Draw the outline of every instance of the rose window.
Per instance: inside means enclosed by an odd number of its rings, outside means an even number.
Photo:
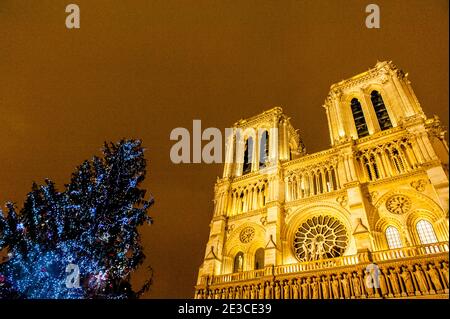
[[[247,227],[243,229],[240,234],[240,241],[243,243],[249,243],[253,238],[255,234],[255,232],[254,228],[250,227]]]
[[[336,218],[328,216],[316,216],[307,220],[300,226],[295,234],[294,241],[294,251],[297,258],[301,261],[310,261],[338,257],[344,253],[348,243],[348,236],[345,226]]]
[[[386,207],[388,211],[394,214],[403,214],[409,211],[411,207],[411,203],[410,199],[406,196],[402,195],[397,195],[390,197],[386,202]]]

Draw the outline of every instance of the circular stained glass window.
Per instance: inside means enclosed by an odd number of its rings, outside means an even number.
[[[322,216],[315,216],[302,223],[295,234],[293,245],[295,256],[301,261],[310,261],[338,257],[344,253],[348,243],[348,235],[345,226],[337,219],[333,217],[320,215]]]
[[[251,227],[247,227],[243,229],[240,234],[240,239],[242,243],[248,243],[253,239],[255,234],[255,230]]]

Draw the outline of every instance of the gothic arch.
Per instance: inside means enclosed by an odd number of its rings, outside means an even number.
[[[424,220],[430,222],[432,226],[438,241],[447,241],[448,239],[447,235],[448,233],[445,228],[446,222],[442,223],[443,216],[439,215],[432,211],[424,209],[417,209],[412,212],[408,217],[406,223],[413,241],[415,245],[420,245],[421,243],[417,230],[416,225],[420,220]]]
[[[369,225],[373,227],[377,235],[375,239],[377,249],[387,249],[387,245],[381,235],[387,226],[389,222],[398,228],[401,236],[404,241],[405,245],[421,245],[415,227],[417,221],[421,219],[425,219],[431,222],[433,226],[437,236],[440,241],[446,240],[445,237],[446,231],[445,214],[439,205],[431,198],[417,191],[402,189],[387,192],[378,199],[369,214]],[[396,214],[388,211],[386,207],[386,202],[392,197],[397,195],[407,196],[411,202],[409,210],[402,214]]]
[[[347,94],[342,98],[342,102],[341,107],[343,111],[345,120],[346,118],[345,124],[346,130],[350,136],[351,136],[355,139],[359,138],[355,122],[354,115],[351,108],[351,104],[353,99],[357,99],[360,104],[362,113],[363,113],[365,125],[368,131],[368,121],[370,118],[365,99],[364,92],[360,91],[352,91]]]
[[[400,238],[404,246],[407,246],[408,242],[408,239],[405,233],[405,227],[402,222],[398,217],[394,216],[386,216],[379,219],[376,223],[374,229],[373,237],[375,246],[375,250],[384,250],[389,249],[386,237],[386,231],[389,226],[392,226],[396,228],[400,235]]]
[[[224,273],[228,273],[232,272],[232,261],[234,260],[234,256],[239,252],[242,251],[244,255],[244,266],[243,270],[245,271],[253,269],[253,263],[255,254],[257,249],[265,246],[265,231],[264,227],[256,223],[248,222],[242,224],[234,230],[231,233],[228,237],[224,249],[224,260],[223,269]],[[247,243],[241,241],[241,235],[242,231],[251,228],[254,230],[254,234],[251,240]]]
[[[370,212],[369,224],[373,225],[377,218],[381,207],[386,202],[389,197],[396,195],[404,195],[409,197],[416,206],[419,203],[426,205],[418,208],[423,208],[427,207],[431,211],[439,215],[444,213],[438,203],[428,196],[419,192],[414,190],[402,189],[397,189],[395,190],[389,191],[384,194],[374,203],[373,208]],[[411,210],[414,210],[414,205]]]
[[[364,94],[367,95],[367,96],[371,103],[370,99],[372,91],[378,91],[380,95],[381,95],[385,105],[388,114],[393,127],[397,127],[397,116],[395,112],[394,111],[391,96],[385,92],[385,91],[382,84],[376,83],[372,83],[370,84],[364,88]],[[373,107],[372,102],[369,107]]]

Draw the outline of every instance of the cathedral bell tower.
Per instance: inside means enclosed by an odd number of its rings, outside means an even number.
[[[262,269],[265,265],[278,264],[281,260],[280,224],[282,223],[282,203],[284,199],[284,188],[281,167],[282,163],[301,156],[306,152],[297,132],[292,126],[288,117],[284,115],[281,107],[275,107],[256,116],[236,122],[233,127],[233,133],[226,137],[226,146],[225,163],[222,178],[218,180],[215,186],[214,213],[210,226],[210,234],[206,249],[204,262],[200,269],[199,280],[202,276],[232,273],[237,270],[249,270],[258,267]],[[251,259],[244,256],[235,258],[240,251],[247,251],[252,250],[252,256],[259,256]],[[246,217],[245,227],[241,226],[243,215]],[[235,231],[240,227],[240,232]]]

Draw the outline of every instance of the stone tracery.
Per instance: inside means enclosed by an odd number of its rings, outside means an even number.
[[[348,243],[348,236],[344,225],[337,219],[333,217],[320,215],[321,216],[314,216],[303,223],[298,229],[295,235],[294,243],[293,243],[296,256],[300,261],[309,261],[337,257],[343,254]]]

